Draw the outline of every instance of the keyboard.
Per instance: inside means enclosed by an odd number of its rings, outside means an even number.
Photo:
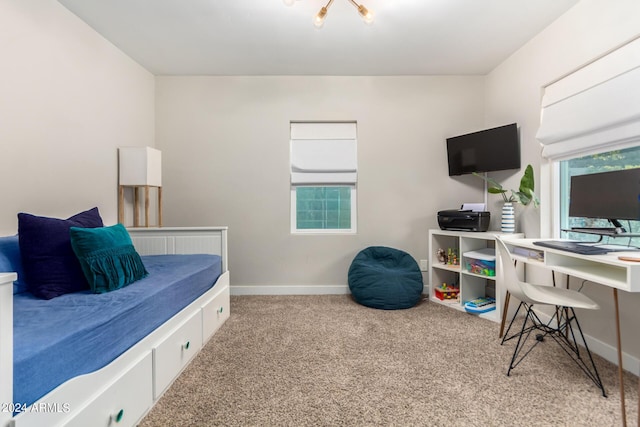
[[[573,241],[559,240],[545,240],[543,241],[538,241],[532,242],[536,245],[549,248],[555,249],[586,255],[591,255],[604,254],[610,252],[610,249],[598,247],[586,244]]]

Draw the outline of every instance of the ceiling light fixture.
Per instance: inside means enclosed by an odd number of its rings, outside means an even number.
[[[374,21],[374,13],[363,5],[359,4],[354,0],[347,0],[355,6],[365,23],[370,24]],[[322,28],[327,15],[328,11],[332,4],[334,0],[329,0],[325,6],[321,8],[319,12],[315,16],[313,21],[316,28]],[[287,6],[292,6],[296,0],[283,0]]]

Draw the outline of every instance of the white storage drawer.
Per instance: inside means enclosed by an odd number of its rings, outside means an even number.
[[[145,357],[138,362],[103,392],[84,409],[64,425],[81,427],[92,426],[107,426],[111,427],[120,426],[134,426],[152,405],[153,401],[152,394],[152,355],[149,351]]]
[[[211,337],[230,315],[230,294],[229,287],[225,287],[211,300],[203,305],[202,309],[203,315],[203,342],[205,342]]]
[[[170,335],[170,336],[153,349],[154,397],[157,399],[172,382],[182,369],[202,347],[202,317],[201,310],[198,310],[175,330]]]

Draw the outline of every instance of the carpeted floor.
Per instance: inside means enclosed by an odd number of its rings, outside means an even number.
[[[546,426],[618,426],[622,424],[616,366],[600,358],[595,359],[609,397],[604,398],[599,390],[552,340],[543,341],[507,378],[506,371],[515,341],[500,346],[498,324],[425,301],[412,309],[393,311],[376,310],[357,305],[348,294],[324,296],[236,296],[231,298],[231,317],[216,334],[143,420],[141,426]],[[637,421],[638,378],[628,373],[625,378],[628,422],[633,426]]]

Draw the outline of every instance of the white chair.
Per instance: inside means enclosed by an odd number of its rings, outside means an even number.
[[[517,343],[508,369],[507,375],[539,344],[547,337],[553,338],[560,346],[601,390],[606,398],[605,390],[577,319],[574,308],[589,309],[598,309],[599,305],[578,291],[551,286],[535,285],[520,280],[513,260],[505,243],[500,237],[496,237],[496,248],[502,266],[503,282],[511,296],[516,297],[520,303],[502,339],[502,344],[513,338],[517,338]],[[534,305],[542,305],[555,306],[555,313],[547,323],[542,322],[534,310]],[[508,336],[509,332],[521,308],[526,310],[525,318],[520,331]],[[536,331],[533,341],[527,350],[522,352],[533,331]],[[575,331],[579,333],[580,342],[585,346],[583,352],[576,339]],[[584,361],[582,352],[588,354],[588,361]]]

